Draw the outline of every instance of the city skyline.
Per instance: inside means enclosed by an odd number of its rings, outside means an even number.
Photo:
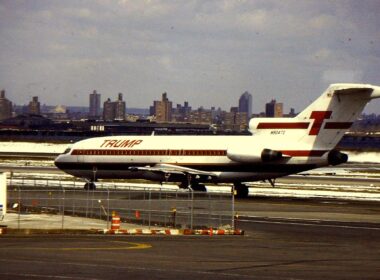
[[[14,107],[22,107],[29,108],[33,103],[38,102],[38,107],[54,107],[58,106],[71,107],[83,107],[88,108],[89,117],[100,117],[104,108],[105,103],[111,102],[111,98],[107,95],[102,102],[102,94],[97,91],[98,90],[94,90],[88,94],[88,103],[83,105],[54,104],[47,104],[40,100],[38,96],[33,96],[30,100],[25,103],[21,104],[12,103],[12,100],[10,100]],[[248,116],[255,114],[265,113],[266,109],[265,106],[256,112],[252,110],[252,95],[248,91],[244,91],[240,96],[235,102],[234,104],[230,104],[227,108],[222,108],[211,104],[207,106],[202,105],[198,107],[194,107],[194,110],[203,109],[208,110],[214,108],[220,110],[228,111],[237,109],[240,112],[246,112]],[[184,102],[185,107],[191,105],[188,101],[184,100],[178,102],[170,101],[171,107],[173,111]],[[141,107],[135,107],[125,106],[125,108],[130,108],[148,110],[152,109],[151,103],[155,104],[155,103],[159,101],[153,100],[145,106]],[[168,93],[165,92],[161,94],[161,99],[168,99]],[[122,93],[118,93],[118,100],[122,102],[123,95]],[[128,100],[124,100],[123,103],[128,104]],[[6,91],[3,89],[2,91],[4,95]],[[294,109],[291,105],[289,109]],[[193,107],[189,106],[190,110]]]
[[[87,105],[89,91],[94,88],[111,96],[122,91],[130,107],[142,108],[162,92],[167,92],[174,101],[187,100],[195,107],[214,106],[226,109],[247,89],[253,96],[253,112],[259,112],[270,99],[284,100],[297,111],[306,106],[332,83],[345,82],[380,84],[380,38],[380,2],[371,0],[357,1],[351,0],[323,1],[277,1],[273,0],[241,1],[109,1],[105,0],[81,1],[20,1],[2,0],[0,4],[0,58],[0,88],[6,89],[8,98],[18,105],[38,95],[46,104]],[[379,113],[379,100],[369,105],[366,112]]]

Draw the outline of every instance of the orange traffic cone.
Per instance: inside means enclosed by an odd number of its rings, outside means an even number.
[[[115,213],[117,212],[113,212],[112,214],[111,229],[112,230],[119,230],[120,228],[120,216]]]

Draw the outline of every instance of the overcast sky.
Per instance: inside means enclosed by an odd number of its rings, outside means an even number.
[[[380,0],[308,1],[273,0],[253,1],[222,1],[190,0],[178,1],[106,0],[70,1],[0,0],[0,88],[5,88],[7,97],[16,104],[27,104],[33,96],[38,96],[43,104],[83,105],[88,106],[88,95],[95,89],[102,94],[102,102],[109,97],[115,101],[119,92],[123,93],[128,107],[148,107],[166,91],[174,104],[189,101],[193,108],[214,106],[229,110],[230,106],[237,106],[239,96],[247,89],[253,96],[253,108],[255,112],[264,111],[264,104],[274,98],[284,103],[286,112],[292,106],[298,111],[302,109],[319,95],[330,83],[349,82],[380,84]],[[367,107],[367,112],[380,113],[380,102],[376,101]]]

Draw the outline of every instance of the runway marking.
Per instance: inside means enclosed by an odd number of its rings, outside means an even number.
[[[17,248],[13,247],[11,248],[12,250],[16,249],[29,250],[37,250],[58,251],[94,251],[98,250],[102,251],[109,250],[136,250],[147,249],[152,248],[152,245],[143,243],[124,242],[120,241],[110,241],[113,243],[118,243],[127,244],[127,246],[113,247],[82,247],[84,248],[79,247],[57,248],[35,247],[23,247]],[[2,249],[10,249],[10,247],[1,248],[0,247],[0,251]]]

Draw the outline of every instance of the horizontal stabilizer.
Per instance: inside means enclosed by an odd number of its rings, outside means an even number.
[[[364,85],[348,84],[333,84],[332,87],[337,86],[337,90],[334,90],[334,95],[340,96],[344,95],[348,95],[360,97],[364,99],[369,99],[380,98],[380,87],[371,85],[367,85],[363,84]]]

